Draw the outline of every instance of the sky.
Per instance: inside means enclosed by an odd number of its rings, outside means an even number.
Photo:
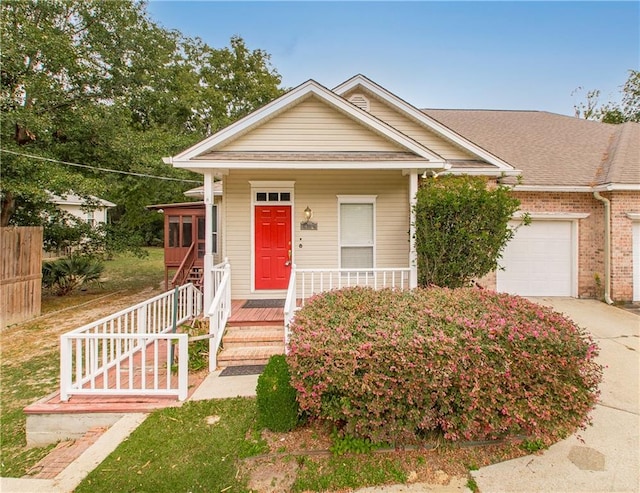
[[[587,90],[601,90],[599,102],[617,101],[630,69],[640,70],[640,1],[612,2],[510,2],[344,1],[244,2],[151,0],[147,8],[151,18],[165,28],[178,30],[188,37],[198,37],[214,48],[229,46],[230,37],[241,36],[249,49],[261,49],[270,54],[272,65],[282,77],[283,87],[295,87],[310,78],[331,89],[360,72],[417,108],[443,108],[541,110],[574,115],[574,106],[586,100]]]

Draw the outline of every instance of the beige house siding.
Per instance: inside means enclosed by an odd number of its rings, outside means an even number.
[[[88,222],[92,214],[93,217],[92,224],[96,225],[107,222],[108,209],[105,207],[99,207],[89,212],[84,209],[82,205],[72,204],[58,204],[58,207],[62,210],[81,220]]]
[[[224,254],[229,257],[233,271],[232,297],[236,299],[258,297],[273,297],[273,293],[252,292],[252,252],[253,244],[251,192],[250,181],[295,181],[292,211],[293,231],[293,260],[298,268],[337,268],[339,255],[338,248],[338,195],[376,195],[376,267],[409,267],[409,201],[408,190],[409,178],[398,171],[307,171],[301,170],[288,172],[276,171],[232,171],[224,180],[226,218],[224,236]],[[302,231],[299,224],[304,220],[303,211],[308,205],[313,211],[313,221],[319,225],[317,231]]]
[[[459,159],[468,160],[477,158],[470,153],[462,149],[451,143],[410,119],[400,113],[382,101],[367,94],[366,96],[369,101],[369,109],[370,113],[423,145],[444,158],[454,160]],[[358,90],[355,90],[345,95],[346,100],[353,94],[362,92]]]
[[[310,97],[251,131],[217,150],[240,152],[241,151],[296,151],[300,152],[325,151],[405,151],[407,150],[379,135],[316,98]]]

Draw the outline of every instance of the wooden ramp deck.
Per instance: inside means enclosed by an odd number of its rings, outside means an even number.
[[[118,413],[148,412],[161,408],[181,405],[176,396],[114,395],[74,395],[66,402],[60,401],[60,392],[57,391],[27,406],[24,411],[27,415],[50,414]],[[232,314],[228,322],[228,327],[267,327],[284,330],[284,313],[282,307],[260,308],[245,308],[246,300],[232,300]],[[138,364],[140,357],[137,357],[131,373],[127,365],[121,365],[119,379],[124,382],[133,379],[132,388],[142,388],[142,374]],[[165,369],[158,372],[158,387],[166,386],[167,369],[166,360],[166,349],[161,343],[158,348],[158,365]],[[189,371],[188,397],[190,397],[208,373],[204,370],[196,373]],[[117,377],[115,368],[111,368],[107,376],[107,388],[113,388]],[[147,364],[154,361],[153,344],[147,348],[146,356]],[[145,375],[145,387],[150,389],[153,384],[153,375]],[[102,378],[97,378],[94,385],[97,389],[104,385]],[[261,357],[254,352],[253,359]],[[174,371],[172,376],[174,380],[178,378]],[[248,336],[256,331],[247,331]]]

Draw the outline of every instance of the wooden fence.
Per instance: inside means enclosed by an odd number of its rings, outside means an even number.
[[[40,315],[41,307],[42,251],[43,239],[43,227],[8,227],[0,229],[0,327],[2,328]]]

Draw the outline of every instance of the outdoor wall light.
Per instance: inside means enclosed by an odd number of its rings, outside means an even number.
[[[317,223],[310,221],[313,216],[313,210],[308,206],[303,210],[304,216],[304,221],[300,223],[301,230],[317,230]]]
[[[313,211],[311,210],[309,206],[307,206],[304,211],[305,222],[309,222],[313,215]]]

